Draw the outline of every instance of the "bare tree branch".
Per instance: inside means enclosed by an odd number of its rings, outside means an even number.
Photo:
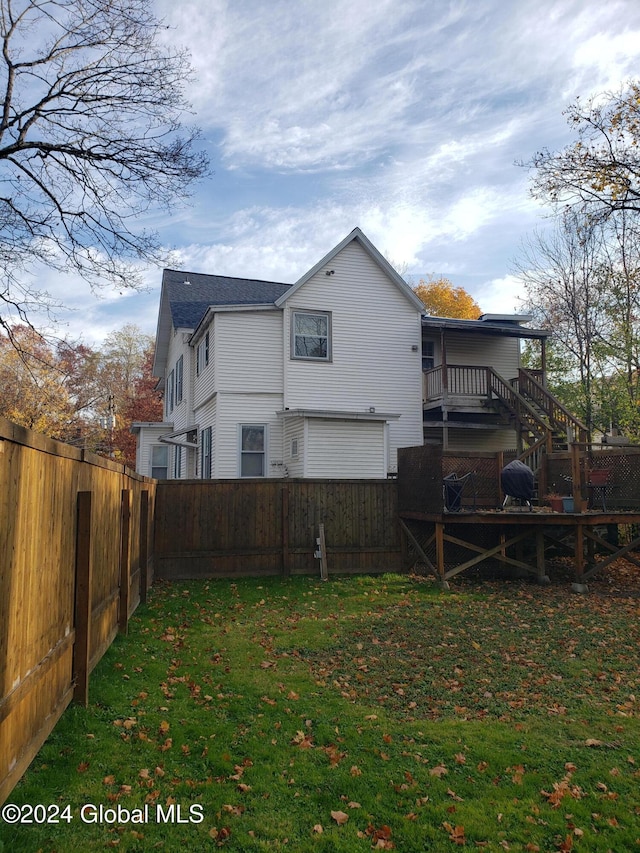
[[[199,130],[182,124],[190,109],[185,97],[185,84],[190,78],[189,56],[183,51],[164,46],[160,37],[162,26],[153,16],[150,0],[0,0],[0,89],[5,95],[0,121],[0,256],[6,272],[0,299],[9,313],[24,321],[35,296],[24,283],[21,274],[34,261],[81,274],[92,285],[136,286],[135,264],[160,259],[158,235],[138,228],[141,217],[152,208],[170,209],[187,198],[195,181],[209,173],[206,155],[197,149]]]

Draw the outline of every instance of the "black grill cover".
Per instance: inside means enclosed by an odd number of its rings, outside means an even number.
[[[508,464],[502,469],[501,476],[501,481],[502,491],[508,496],[526,501],[531,501],[533,497],[534,487],[534,475],[532,470],[524,463],[519,460],[514,460]]]

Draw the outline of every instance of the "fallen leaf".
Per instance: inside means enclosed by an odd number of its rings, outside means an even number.
[[[447,769],[444,765],[440,764],[429,771],[429,775],[435,777],[440,778],[448,773]]]
[[[349,819],[349,815],[342,811],[331,811],[331,817],[338,825],[342,825],[346,823]]]

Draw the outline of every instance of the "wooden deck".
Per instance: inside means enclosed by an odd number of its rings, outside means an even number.
[[[640,525],[640,512],[613,512],[591,511],[579,513],[561,513],[506,509],[502,511],[465,511],[454,513],[424,513],[401,511],[400,524],[417,556],[447,589],[450,578],[487,560],[492,560],[530,574],[540,583],[548,583],[546,550],[551,544],[573,557],[574,567],[573,591],[588,592],[587,580],[621,557],[640,566],[640,560],[633,556],[633,551],[640,551],[640,536],[623,546],[604,537],[602,528],[617,532],[617,525]],[[602,555],[596,559],[597,548]]]

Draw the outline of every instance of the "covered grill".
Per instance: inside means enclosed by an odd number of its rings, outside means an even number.
[[[534,491],[534,475],[532,470],[524,463],[519,460],[513,460],[502,469],[501,476],[501,484],[502,490],[505,495],[504,506],[509,497],[517,499],[524,503],[532,509],[531,502]]]

